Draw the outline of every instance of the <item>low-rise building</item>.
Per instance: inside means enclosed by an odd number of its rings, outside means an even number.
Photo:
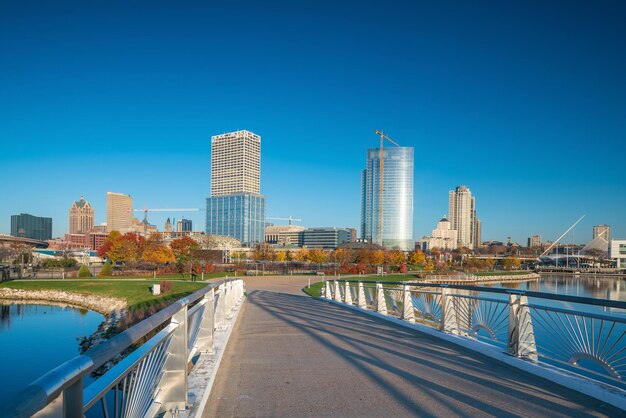
[[[288,225],[278,226],[272,225],[265,228],[265,242],[272,245],[285,246],[291,246],[295,245],[299,247],[303,245],[303,235],[304,227],[295,225]]]
[[[435,248],[443,250],[452,250],[458,248],[458,231],[452,229],[451,223],[445,215],[444,215],[437,225],[436,229],[432,230],[432,235],[429,237],[422,237],[420,248],[423,250],[429,250]]]
[[[626,269],[626,240],[617,240],[613,239],[610,244],[609,251],[609,257],[616,262],[616,267],[622,269]]]
[[[302,246],[309,248],[336,249],[341,244],[351,242],[352,236],[352,232],[347,228],[325,227],[319,228],[310,228],[303,231],[302,236]]]

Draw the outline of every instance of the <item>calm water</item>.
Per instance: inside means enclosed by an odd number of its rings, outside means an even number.
[[[0,388],[0,403],[12,397],[21,389],[48,371],[79,354],[79,346],[77,338],[92,334],[104,319],[103,315],[88,310],[66,307],[39,305],[12,304],[8,305],[0,305]]]
[[[494,287],[502,287],[533,291],[545,292],[576,296],[622,301],[626,301],[626,279],[622,278],[593,276],[571,276],[543,275],[540,280],[527,282],[511,282],[491,285]],[[490,286],[486,284],[482,286]]]

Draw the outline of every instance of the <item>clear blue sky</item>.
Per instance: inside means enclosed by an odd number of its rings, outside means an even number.
[[[438,2],[299,2],[133,2],[31,2],[0,0],[0,231],[9,232],[11,214],[22,212],[53,217],[54,236],[66,232],[68,205],[82,194],[95,206],[97,223],[106,221],[106,191],[131,193],[137,207],[204,207],[210,184],[210,135],[246,128],[262,135],[262,192],[268,196],[268,215],[301,217],[305,226],[358,226],[361,172],[367,148],[378,144],[373,129],[383,129],[400,144],[415,147],[414,239],[427,235],[447,208],[448,191],[461,183],[470,187],[476,198],[484,239],[514,239],[521,242],[535,232],[551,240],[583,214],[588,216],[575,231],[574,242],[589,240],[592,224],[611,224],[614,237],[626,237],[626,7],[624,2]],[[204,213],[186,214],[204,228]],[[150,220],[162,227],[165,215],[155,215]]]

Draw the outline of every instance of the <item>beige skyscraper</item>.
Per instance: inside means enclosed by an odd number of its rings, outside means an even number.
[[[114,230],[124,233],[130,229],[132,224],[132,210],[133,204],[131,196],[126,194],[110,192],[107,192],[107,231],[110,232]]]
[[[479,239],[479,225],[477,222],[475,200],[471,193],[470,189],[465,186],[458,186],[456,189],[449,192],[449,212],[452,229],[458,231],[458,242],[459,246],[464,246],[471,249],[475,248],[477,239]]]
[[[593,228],[593,237],[594,239],[599,236],[603,238],[608,242],[612,241],[611,240],[611,227],[608,225],[595,225]]]
[[[261,140],[260,136],[246,130],[234,132],[213,136],[211,140],[211,197],[222,196],[234,193],[247,193],[260,194],[260,158]]]
[[[69,210],[69,234],[83,234],[94,228],[94,220],[95,212],[90,203],[84,200],[83,196],[81,196],[79,201],[74,201]]]

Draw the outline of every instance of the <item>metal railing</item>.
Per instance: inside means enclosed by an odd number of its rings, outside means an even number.
[[[453,285],[402,282],[366,283],[359,281],[327,281],[322,289],[322,297],[386,315],[391,315],[412,323],[419,323],[437,328],[442,331],[497,346],[513,356],[534,362],[543,362],[626,390],[626,302],[511,289]]]
[[[98,409],[103,417],[142,417],[186,410],[187,404],[189,365],[195,355],[213,352],[214,332],[223,327],[244,296],[243,281],[226,279],[209,285],[178,301],[103,343],[57,367],[29,385],[9,403],[0,407],[0,416],[29,417],[39,412],[66,417],[81,417]],[[88,386],[84,386],[92,371],[119,357],[131,347],[143,339],[148,339]]]

